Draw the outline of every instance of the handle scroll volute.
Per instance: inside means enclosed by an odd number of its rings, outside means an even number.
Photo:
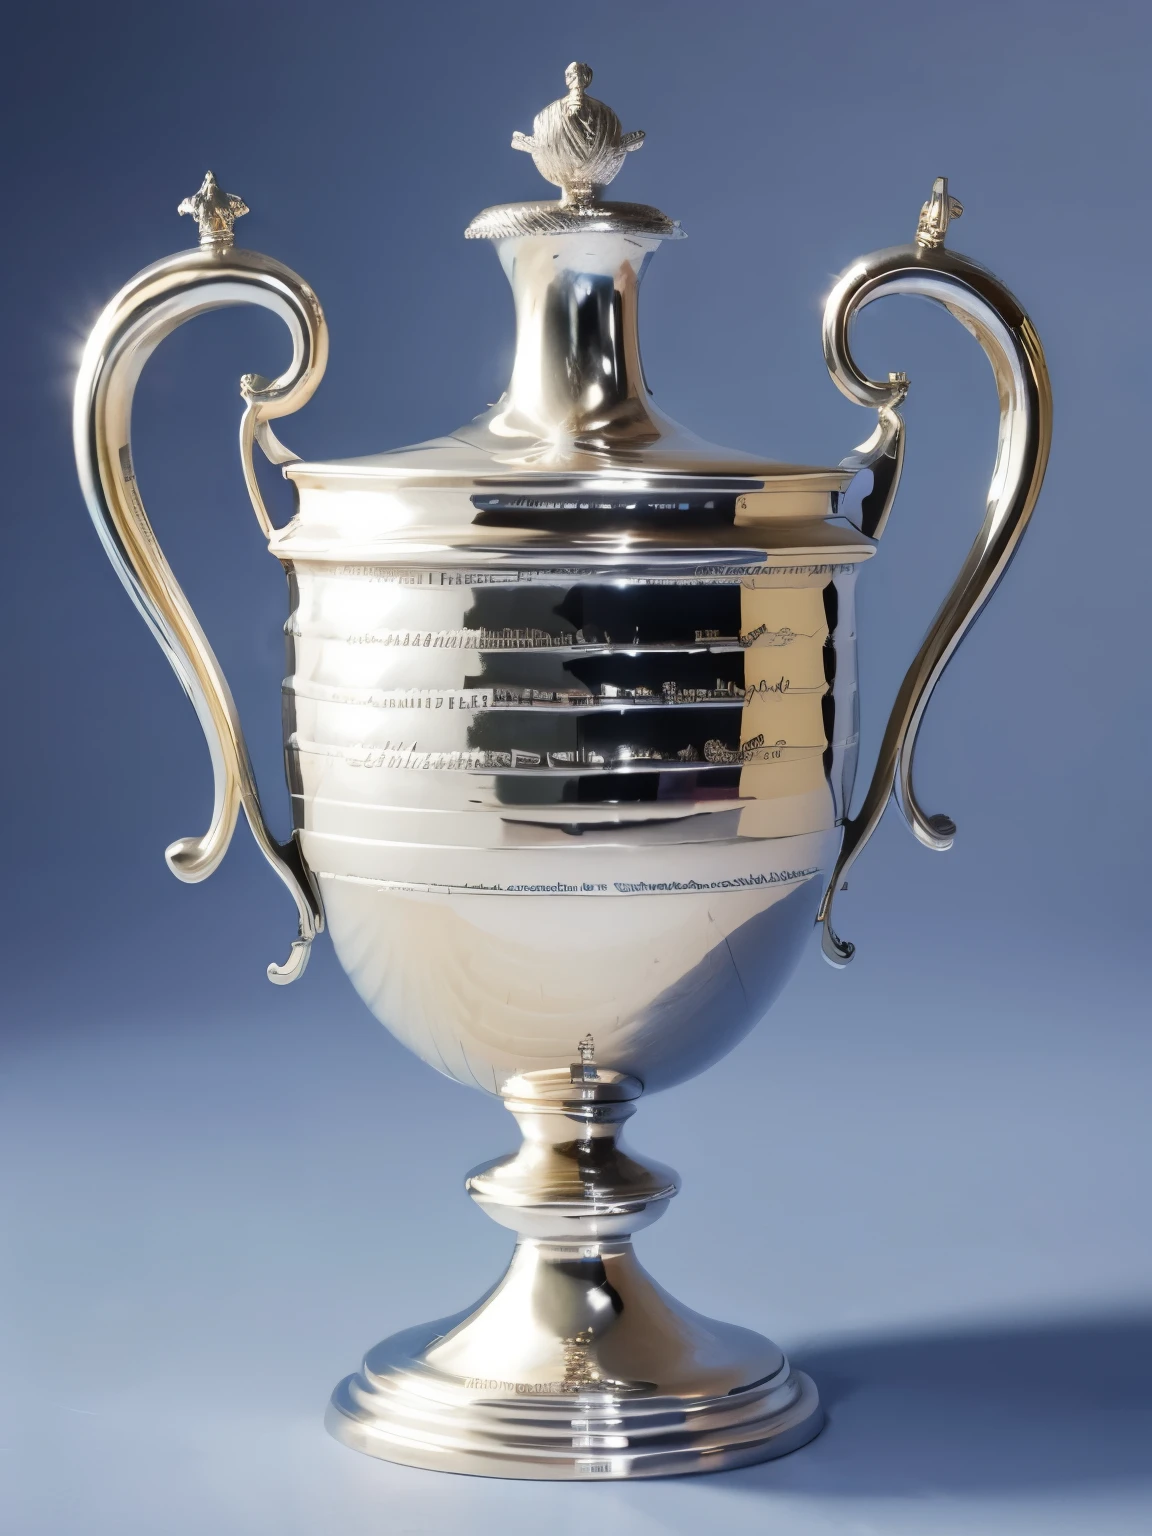
[[[915,244],[880,251],[854,264],[838,281],[826,305],[823,329],[825,358],[834,382],[849,399],[879,411],[879,430],[845,465],[872,468],[876,478],[868,534],[879,538],[890,509],[903,451],[903,429],[897,409],[908,388],[904,375],[892,375],[883,383],[869,379],[856,365],[849,344],[851,324],[858,311],[879,297],[905,292],[940,303],[976,337],[992,364],[1000,402],[1000,426],[997,452],[983,525],[902,683],[885,731],[872,780],[858,813],[846,821],[841,852],[818,915],[825,956],[837,966],[851,960],[853,946],[838,938],[830,924],[834,899],[846,873],[880,821],[889,800],[894,794],[912,831],[924,845],[941,851],[951,847],[956,828],[948,816],[925,814],[916,795],[912,776],[916,740],[927,702],[948,661],[1005,572],[1032,513],[1044,477],[1051,439],[1052,397],[1042,346],[1031,322],[1013,295],[990,272],[943,246],[948,223],[963,212],[940,177],[922,211]]]
[[[210,751],[215,791],[210,825],[203,835],[176,840],[165,852],[170,869],[182,880],[196,882],[210,876],[225,854],[242,807],[261,851],[293,895],[299,915],[299,933],[286,964],[267,968],[273,982],[292,981],[303,971],[312,938],[324,923],[319,898],[294,840],[281,844],[267,827],[236,706],[224,674],[200,625],[155,538],[137,488],[129,441],[134,390],[146,361],[160,341],[192,316],[221,307],[250,302],[278,314],[289,330],[294,352],[287,371],[274,381],[247,374],[240,384],[246,406],[240,428],[245,480],[265,533],[272,531],[250,460],[254,440],[278,463],[292,456],[278,444],[267,423],[302,406],[318,385],[327,360],[327,328],[318,302],[310,287],[290,269],[268,257],[232,247],[232,223],[246,208],[239,198],[221,192],[210,172],[199,192],[179,209],[198,217],[201,246],[160,261],[135,276],[102,312],[85,347],[74,396],[74,442],[79,476],[92,519],[113,566],[158,641],[194,705]]]

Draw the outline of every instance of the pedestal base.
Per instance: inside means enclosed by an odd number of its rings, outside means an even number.
[[[345,1379],[334,1392],[326,1423],[332,1434],[348,1446],[378,1457],[423,1468],[512,1478],[607,1480],[720,1470],[784,1455],[813,1439],[824,1423],[815,1387],[805,1375],[792,1372],[780,1349],[749,1330],[711,1320],[682,1307],[650,1278],[636,1260],[629,1234],[659,1216],[678,1186],[670,1169],[636,1161],[619,1145],[619,1130],[641,1086],[611,1073],[580,1085],[537,1074],[508,1097],[526,1138],[519,1152],[476,1171],[468,1181],[469,1192],[490,1215],[521,1233],[512,1261],[501,1283],[472,1312],[396,1335],[369,1352],[359,1373]]]
[[[327,1427],[344,1444],[377,1457],[429,1469],[514,1478],[604,1480],[713,1471],[781,1456],[813,1439],[824,1423],[815,1388],[807,1376],[792,1372],[778,1348],[748,1330],[715,1322],[680,1307],[646,1275],[627,1246],[586,1260],[522,1243],[503,1283],[473,1314],[400,1333],[370,1351],[360,1372],[339,1384],[327,1413]],[[553,1303],[537,1311],[532,1301]]]

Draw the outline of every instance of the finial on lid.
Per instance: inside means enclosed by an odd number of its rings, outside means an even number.
[[[198,222],[201,246],[226,247],[233,245],[234,235],[233,229],[236,218],[248,213],[248,207],[238,195],[226,193],[221,190],[212,172],[208,170],[198,191],[181,202],[177,210],[180,215],[192,215]]]
[[[568,111],[573,112],[578,111],[583,102],[583,93],[592,80],[594,73],[588,64],[574,60],[565,69],[565,82],[569,89],[568,102]]]
[[[623,134],[619,118],[610,107],[585,93],[594,73],[586,63],[572,62],[564,72],[569,94],[549,104],[535,118],[531,137],[516,131],[511,141],[514,148],[530,153],[541,176],[562,190],[561,206],[592,204],[599,189],[609,184],[618,173],[628,152],[640,148],[645,136],[641,130]]]
[[[943,245],[950,220],[960,218],[963,213],[963,205],[948,193],[948,178],[938,176],[934,181],[930,198],[922,205],[916,236],[916,243],[925,248],[937,248]]]
[[[531,154],[540,175],[562,190],[559,200],[508,204],[484,209],[465,230],[465,238],[502,240],[507,238],[598,232],[667,239],[681,238],[683,230],[659,210],[646,205],[602,201],[600,194],[618,173],[628,152],[639,148],[646,138],[642,131],[623,132],[618,116],[608,106],[586,93],[594,74],[587,64],[573,61],[564,72],[568,93],[543,109],[534,119],[533,134],[513,133],[512,147]]]

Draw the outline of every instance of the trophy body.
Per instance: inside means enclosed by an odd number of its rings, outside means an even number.
[[[402,1042],[441,1073],[504,1099],[524,1133],[520,1150],[469,1175],[471,1197],[518,1237],[508,1274],[476,1308],[386,1340],[334,1392],[327,1424],[349,1446],[412,1465],[505,1476],[606,1479],[717,1469],[785,1453],[814,1436],[823,1422],[815,1388],[767,1339],[683,1309],[638,1266],[630,1238],[664,1211],[678,1179],[625,1149],[619,1135],[641,1094],[676,1085],[718,1060],[765,1015],[818,922],[835,964],[852,955],[830,926],[832,896],[895,792],[912,829],[928,846],[948,847],[952,823],[921,811],[910,781],[915,733],[934,682],[1010,559],[1040,489],[1051,411],[1042,354],[1026,315],[989,273],[942,248],[947,222],[961,211],[938,181],[912,245],[876,254],[845,273],[825,312],[825,353],[837,384],[879,415],[874,437],[833,468],[780,464],[706,444],[655,409],[640,364],[635,302],[646,262],[679,228],[652,207],[604,202],[599,194],[640,139],[585,92],[591,72],[571,65],[568,93],[514,141],[563,192],[560,201],[489,208],[467,233],[494,243],[514,291],[518,349],[508,392],[485,415],[443,439],[353,461],[303,464],[279,443],[269,424],[306,401],[323,371],[327,336],[316,296],[293,272],[232,244],[232,222],[246,208],[211,179],[182,207],[200,220],[201,250],[146,268],[109,306],[89,344],[77,389],[76,442],[82,482],[107,551],[189,689],[212,746],[218,798],[209,832],[167,850],[174,873],[203,879],[221,859],[240,809],[298,905],[301,934],[273,981],[297,976],[323,924],[363,1001]],[[170,329],[203,308],[251,300],[279,312],[295,338],[293,364],[280,380],[245,376],[241,450],[255,509],[290,580],[289,673],[284,685],[285,750],[295,833],[282,845],[267,831],[228,686],[152,535],[136,490],[128,444],[132,393],[144,357]],[[984,528],[901,689],[862,809],[851,815],[858,728],[853,584],[887,520],[902,464],[904,375],[877,384],[858,372],[847,343],[852,314],[883,292],[915,292],[947,304],[978,336],[996,371],[1002,399],[1001,450]],[[286,528],[271,527],[251,465],[256,443],[296,484],[298,511]]]
[[[397,570],[381,566],[294,567],[299,600],[289,626],[295,665],[286,683],[286,744],[300,847],[319,884],[330,932],[341,961],[369,1008],[420,1057],[459,1081],[498,1094],[509,1076],[569,1065],[579,1040],[591,1033],[599,1062],[639,1078],[649,1091],[684,1080],[719,1058],[763,1016],[808,940],[836,855],[856,756],[851,553],[839,563],[780,565],[766,575],[659,574],[659,563],[553,574],[546,567],[474,572]]]

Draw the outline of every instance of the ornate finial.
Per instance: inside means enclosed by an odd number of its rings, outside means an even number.
[[[574,115],[579,112],[584,103],[584,92],[593,79],[593,72],[590,66],[582,62],[574,61],[565,69],[565,82],[569,89],[567,100],[567,111]]]
[[[584,93],[593,76],[588,64],[573,61],[564,72],[569,94],[545,107],[534,119],[533,135],[513,134],[512,147],[530,153],[541,176],[561,189],[561,206],[592,205],[600,189],[613,181],[628,152],[639,148],[645,139],[642,131],[623,133],[619,119],[607,105]]]
[[[943,245],[950,220],[960,218],[963,213],[963,205],[949,194],[947,177],[938,177],[934,180],[930,199],[922,205],[916,236],[916,243],[925,248],[936,248]]]
[[[249,212],[248,207],[239,196],[222,192],[212,172],[208,170],[198,192],[180,202],[178,209],[180,215],[190,214],[198,220],[201,246],[225,247],[233,245],[234,236],[233,229],[235,219]]]

